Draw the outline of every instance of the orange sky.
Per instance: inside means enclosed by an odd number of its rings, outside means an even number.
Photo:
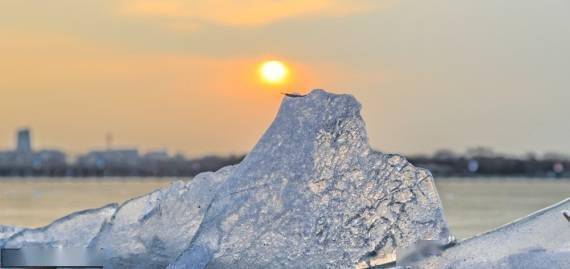
[[[0,2],[0,148],[12,148],[15,128],[31,126],[36,146],[58,148],[76,153],[104,145],[106,133],[113,133],[115,146],[138,146],[143,150],[165,148],[190,155],[242,153],[251,148],[272,120],[278,108],[282,91],[305,92],[313,88],[324,88],[334,92],[353,93],[362,102],[372,144],[383,150],[407,153],[429,152],[444,147],[460,151],[470,146],[487,145],[503,151],[518,153],[530,150],[570,152],[570,125],[564,123],[570,109],[567,105],[570,63],[570,19],[564,11],[569,7],[565,1],[455,1],[451,0],[425,1],[346,1],[342,0],[274,1],[249,0],[243,1],[121,0],[78,1],[72,0],[36,1],[5,0]],[[291,83],[278,87],[261,84],[256,74],[259,62],[276,58],[287,63],[293,75]]]

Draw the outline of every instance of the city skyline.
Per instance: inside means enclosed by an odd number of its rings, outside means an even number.
[[[249,152],[217,154],[190,155],[178,150],[165,147],[159,148],[146,148],[140,145],[117,145],[113,144],[113,138],[112,134],[108,133],[104,136],[105,146],[93,146],[82,152],[71,152],[56,146],[34,146],[34,137],[32,129],[28,127],[22,127],[14,130],[14,140],[12,144],[4,148],[0,147],[0,154],[5,153],[30,154],[30,153],[46,151],[58,152],[70,157],[69,161],[76,161],[77,159],[93,153],[98,154],[104,152],[134,152],[141,157],[148,156],[154,157],[159,155],[167,157],[190,157],[194,158],[222,156],[243,156]],[[495,151],[494,148],[482,145],[474,145],[461,150],[454,150],[447,148],[443,148],[437,149],[432,152],[426,152],[413,154],[409,154],[410,157],[417,158],[451,158],[476,156],[518,158],[556,160],[570,160],[570,154],[564,152],[554,151],[535,151],[531,150],[518,154],[512,154],[505,152]]]
[[[112,136],[107,136],[107,147],[102,150],[94,149],[69,158],[68,153],[56,149],[42,148],[34,148],[31,141],[32,133],[30,129],[19,129],[15,132],[17,138],[13,148],[6,150],[0,150],[0,177],[117,177],[145,177],[194,176],[201,172],[210,171],[216,171],[224,166],[237,164],[243,160],[245,154],[218,156],[213,155],[188,158],[182,154],[169,154],[166,150],[141,152],[138,147],[128,148],[116,148],[111,145]],[[504,176],[566,178],[570,175],[566,169],[570,164],[570,155],[551,153],[539,155],[535,153],[529,153],[523,156],[511,156],[499,153],[490,148],[478,147],[467,149],[463,154],[444,149],[435,152],[429,155],[410,155],[406,158],[414,165],[428,169],[435,175],[443,177],[458,176]],[[373,155],[377,150],[371,149]]]
[[[6,147],[0,148],[0,153],[7,152],[13,152],[21,154],[28,154],[36,151],[49,150],[61,151],[70,157],[75,158],[83,154],[92,152],[103,151],[110,151],[133,150],[140,151],[140,153],[151,154],[161,153],[175,155],[183,153],[175,151],[170,152],[167,148],[160,148],[141,150],[139,149],[139,145],[114,145],[112,142],[112,134],[105,134],[105,146],[94,146],[83,152],[69,152],[62,148],[56,145],[38,146],[34,144],[34,134],[32,128],[28,127],[21,127],[13,131],[14,138],[11,144]]]
[[[409,154],[429,153],[442,148],[462,151],[469,147],[484,145],[505,153],[522,154],[529,151],[570,153],[570,125],[565,123],[570,108],[567,104],[570,63],[570,17],[566,14],[568,3],[560,0],[456,1],[371,1],[252,1],[249,6],[219,1],[192,4],[179,0],[104,0],[85,3],[71,0],[37,1],[0,1],[0,34],[4,38],[0,45],[0,94],[0,148],[8,148],[13,140],[12,130],[29,125],[39,136],[33,142],[42,147],[57,147],[69,152],[85,152],[95,146],[105,147],[105,134],[112,133],[116,145],[174,149],[190,155],[245,153],[251,149],[272,121],[284,92],[295,91],[303,93],[314,88],[355,95],[361,102],[372,146],[385,152]],[[278,87],[262,84],[255,74],[258,64],[270,60],[281,60],[291,68],[292,80]]]

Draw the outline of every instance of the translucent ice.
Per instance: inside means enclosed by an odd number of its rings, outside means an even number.
[[[350,268],[360,265],[371,265],[392,256],[397,248],[408,246],[421,239],[447,239],[448,235],[440,201],[429,172],[413,166],[400,156],[377,153],[370,149],[364,123],[360,115],[360,105],[352,96],[330,94],[319,89],[304,97],[286,97],[274,122],[251,152],[221,186],[189,248],[170,268],[269,268],[278,267],[299,268],[332,267]]]
[[[117,206],[115,203],[110,205],[96,209],[91,209],[74,213],[55,221],[51,224],[41,228],[27,229],[23,229],[9,237],[4,243],[4,247],[9,248],[18,248],[30,246],[68,247],[86,247],[100,230],[103,223],[109,220],[115,211]]]
[[[126,202],[118,208],[111,221],[104,225],[100,233],[89,246],[101,251],[103,256],[106,260],[105,268],[164,268],[182,252],[189,244],[202,221],[204,214],[219,186],[234,167],[226,167],[215,173],[201,173],[186,185],[181,181],[174,182],[170,187],[161,189]]]
[[[395,261],[394,254],[397,249],[409,247],[419,240],[450,240],[440,201],[430,173],[426,170],[413,167],[403,156],[383,154],[370,150],[364,123],[360,115],[360,105],[351,95],[338,95],[316,90],[306,96],[286,96],[274,122],[245,160],[235,167],[227,167],[217,172],[200,174],[189,183],[175,182],[171,186],[128,201],[117,208],[111,207],[77,213],[56,222],[46,228],[25,230],[10,237],[7,243],[14,247],[29,244],[87,246],[100,252],[107,262],[104,268],[164,268],[170,264],[170,268],[257,268],[278,267],[301,268],[327,267],[344,268],[363,267]]]
[[[487,233],[465,240],[443,252],[442,256],[434,256],[415,264],[412,268],[439,269],[489,268],[516,269],[526,268],[531,269],[557,269],[570,268],[570,223],[562,213],[570,209],[570,198],[557,204],[539,211],[529,216],[505,225]]]
[[[22,230],[22,228],[17,227],[0,225],[0,248],[4,245],[4,241],[14,234]]]

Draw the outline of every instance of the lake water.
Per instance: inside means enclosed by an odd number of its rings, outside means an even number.
[[[438,180],[437,185],[452,232],[459,238],[466,238],[493,228],[529,214],[535,211],[570,197],[570,180],[538,180],[493,178],[495,179],[470,179],[452,178]],[[43,226],[58,218],[75,211],[102,206],[114,202],[122,202],[133,197],[141,195],[169,184],[169,180],[142,179],[23,179],[0,179],[0,224],[33,227]]]

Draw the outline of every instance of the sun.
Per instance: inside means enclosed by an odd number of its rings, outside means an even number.
[[[270,60],[272,61],[267,61],[262,63],[260,68],[259,73],[263,81],[270,84],[281,84],[285,82],[289,73],[289,71],[286,65],[280,61],[274,60]]]

